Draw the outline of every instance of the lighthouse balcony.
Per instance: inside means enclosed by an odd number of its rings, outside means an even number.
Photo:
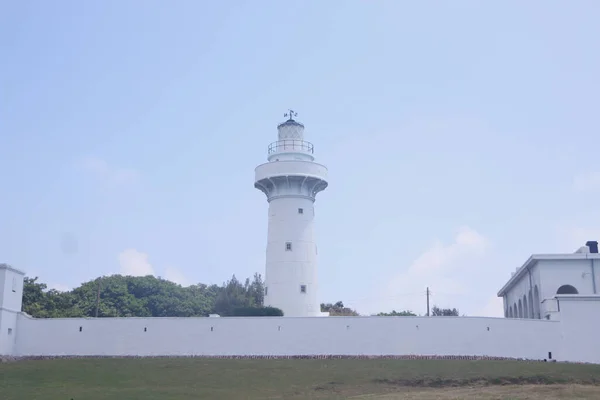
[[[289,160],[285,160],[281,161],[268,162],[260,165],[255,169],[255,182],[271,179],[277,177],[289,177],[293,176],[314,178],[326,181],[328,172],[325,166],[311,161]]]
[[[255,170],[255,187],[265,193],[270,201],[273,198],[291,195],[296,196],[303,196],[314,200],[314,196],[328,186],[327,179],[327,168],[320,164],[309,161],[286,160],[269,162],[258,166]]]
[[[291,139],[284,138],[270,144],[268,148],[268,161],[297,160],[314,161],[314,147],[312,143],[300,139],[290,138]]]
[[[312,154],[314,153],[314,148],[313,144],[307,141],[296,139],[283,139],[271,143],[268,148],[268,155],[285,152],[296,152]]]

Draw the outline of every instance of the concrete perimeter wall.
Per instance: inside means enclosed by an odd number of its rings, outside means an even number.
[[[18,331],[14,356],[243,356],[280,356],[357,355],[380,356],[404,355],[439,356],[480,356],[537,359],[547,359],[549,351],[558,360],[579,361],[561,357],[561,323],[556,321],[467,317],[318,317],[182,318],[34,319],[19,313],[17,324]]]
[[[557,298],[558,317],[560,321],[562,344],[561,352],[566,355],[571,360],[582,362],[600,363],[600,296],[560,295]]]

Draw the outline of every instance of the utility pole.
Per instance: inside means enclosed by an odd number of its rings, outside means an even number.
[[[97,294],[96,305],[95,311],[95,315],[96,319],[98,317],[99,305],[100,300],[101,284],[101,278],[99,278]]]
[[[430,314],[430,306],[429,302],[430,292],[428,286],[426,290],[427,306],[427,315],[429,318]]]

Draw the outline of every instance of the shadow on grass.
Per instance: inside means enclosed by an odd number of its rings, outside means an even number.
[[[542,385],[565,384],[594,385],[600,385],[600,378],[578,379],[570,379],[540,375],[532,375],[534,376],[514,377],[507,376],[503,377],[480,378],[460,379],[427,378],[419,379],[374,379],[373,382],[377,384],[381,384],[393,386],[412,387],[421,387],[436,388],[453,387],[507,385]]]

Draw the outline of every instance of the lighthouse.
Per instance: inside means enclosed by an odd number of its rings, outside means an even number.
[[[265,292],[264,305],[280,308],[286,317],[322,316],[318,294],[317,260],[318,252],[314,230],[315,211],[314,206],[316,195],[327,187],[327,168],[323,165],[314,162],[314,145],[304,140],[304,125],[293,119],[298,115],[292,110],[283,115],[289,119],[278,125],[278,140],[268,146],[268,162],[260,165],[255,170],[255,187],[266,195],[268,203],[268,232],[266,254]]]

